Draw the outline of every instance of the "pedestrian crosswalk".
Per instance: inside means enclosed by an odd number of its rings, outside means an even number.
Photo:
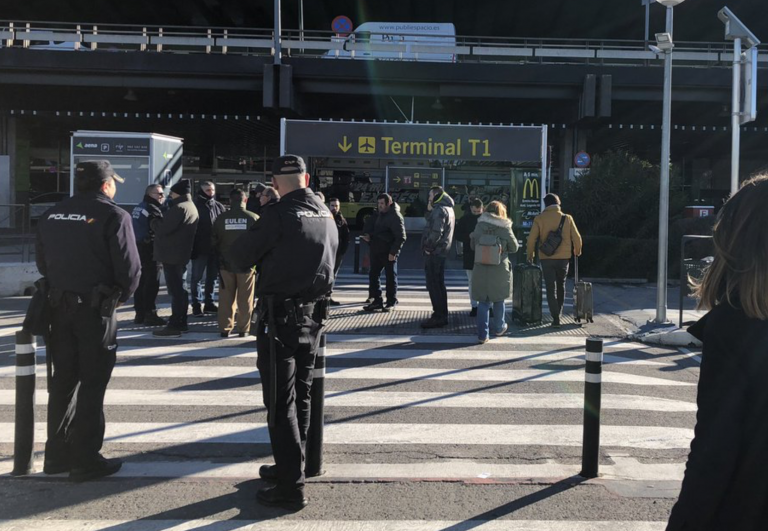
[[[125,467],[107,482],[103,501],[115,510],[98,518],[82,519],[75,508],[49,506],[40,516],[9,506],[0,529],[187,529],[226,530],[243,529],[288,530],[311,529],[370,530],[507,529],[532,530],[661,530],[672,501],[669,485],[679,485],[693,432],[698,363],[687,354],[608,338],[605,342],[601,477],[595,486],[637,482],[649,489],[658,484],[667,485],[663,494],[632,498],[635,516],[616,519],[569,514],[569,503],[548,505],[546,497],[540,499],[541,519],[532,515],[501,521],[468,507],[466,515],[457,509],[470,486],[502,489],[481,496],[515,502],[514,488],[542,490],[579,474],[582,439],[584,336],[502,337],[480,346],[473,336],[394,334],[369,336],[354,330],[327,335],[325,476],[309,480],[310,506],[298,515],[260,513],[250,497],[243,519],[208,515],[204,522],[194,517],[200,507],[217,507],[213,492],[256,479],[259,465],[272,461],[253,338],[219,338],[214,329],[195,328],[180,338],[160,339],[141,329],[120,330],[118,360],[106,398],[105,454],[124,457]],[[0,365],[0,446],[6,454],[13,443],[14,367]],[[148,499],[164,488],[200,488],[190,518],[183,517],[188,498],[167,497],[163,511]],[[365,294],[356,277],[339,284],[340,297],[360,304]],[[589,503],[616,504],[615,492],[600,490]],[[425,505],[445,503],[445,517],[425,517]],[[37,413],[36,442],[45,441],[44,406]],[[342,491],[354,509],[336,511],[331,501]],[[376,519],[376,498],[390,500],[389,516]],[[143,500],[145,509],[122,511],[126,499]],[[450,297],[469,303],[457,278]],[[419,293],[419,278],[403,279],[404,289]],[[8,474],[13,461],[0,459],[0,473]],[[412,305],[407,294],[400,298],[404,310]],[[398,489],[407,489],[408,497],[388,495]],[[38,387],[45,389],[45,374],[39,374]],[[29,486],[45,480],[39,471]],[[450,489],[437,498],[431,489]],[[144,495],[137,485],[152,486]]]

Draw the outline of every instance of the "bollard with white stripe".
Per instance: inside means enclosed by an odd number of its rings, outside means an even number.
[[[598,476],[600,440],[601,385],[602,379],[603,339],[588,338],[586,342],[586,361],[583,442],[582,467],[581,476],[587,478],[594,478]]]
[[[14,466],[11,476],[24,476],[33,472],[34,454],[34,438],[35,420],[34,416],[36,380],[36,345],[35,336],[25,331],[16,332],[16,343],[15,347],[16,359],[15,426],[14,451]]]
[[[324,398],[326,363],[326,334],[321,334],[319,341],[319,346],[316,358],[312,385],[310,393],[311,405],[310,421],[306,444],[305,477],[311,477],[324,475],[323,464],[323,441],[324,419]]]

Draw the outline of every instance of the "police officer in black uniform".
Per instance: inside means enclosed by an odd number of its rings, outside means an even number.
[[[244,269],[256,265],[259,273],[255,290],[259,298],[257,333],[258,367],[261,377],[264,400],[268,413],[269,430],[275,465],[263,465],[259,471],[261,478],[278,483],[275,487],[261,489],[256,498],[261,503],[297,511],[308,504],[304,494],[304,452],[310,416],[310,391],[317,348],[323,319],[327,317],[328,301],[325,296],[333,287],[335,258],[338,245],[338,232],[331,213],[308,187],[309,179],[304,161],[300,157],[288,155],[276,160],[273,167],[273,184],[281,197],[280,201],[264,207],[259,220],[232,245],[231,256],[237,267]]]
[[[48,281],[51,312],[50,333],[46,339],[47,354],[53,370],[49,385],[48,436],[45,450],[44,473],[51,474],[69,472],[70,481],[80,482],[113,474],[121,468],[120,459],[106,459],[99,454],[103,443],[105,424],[103,410],[104,395],[116,360],[117,334],[116,307],[129,299],[138,286],[141,267],[130,215],[114,203],[117,182],[124,183],[106,160],[80,162],[75,169],[75,195],[48,210],[39,222],[36,245],[36,260],[39,271]]]

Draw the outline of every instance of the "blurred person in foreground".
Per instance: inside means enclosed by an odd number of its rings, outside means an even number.
[[[698,409],[696,426],[680,495],[669,520],[667,531],[722,531],[726,530],[755,531],[768,529],[768,408],[768,286],[768,224],[768,174],[763,174],[744,183],[739,191],[729,199],[720,212],[714,228],[714,260],[696,290],[700,308],[711,311],[687,330],[703,342],[703,349],[697,400]]]

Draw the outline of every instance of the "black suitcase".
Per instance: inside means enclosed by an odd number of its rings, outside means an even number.
[[[593,323],[593,294],[592,283],[579,281],[578,266],[578,257],[574,257],[575,269],[574,298],[574,318],[577,323],[583,321]]]
[[[512,316],[514,321],[524,325],[529,325],[540,324],[542,320],[542,272],[539,266],[526,264],[518,264],[513,271],[513,309]]]

